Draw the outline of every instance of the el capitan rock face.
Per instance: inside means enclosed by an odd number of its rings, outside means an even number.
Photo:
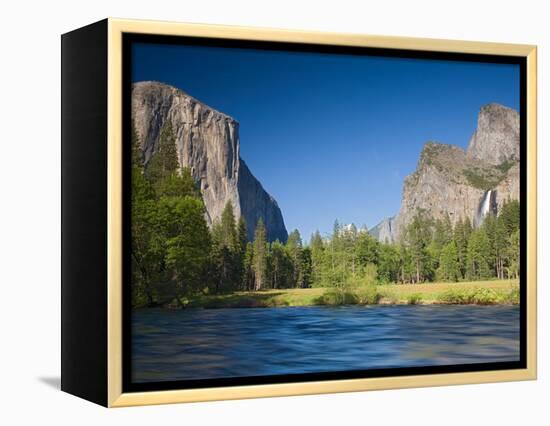
[[[209,226],[219,218],[227,202],[231,201],[236,217],[243,215],[247,223],[249,239],[252,239],[257,221],[262,218],[266,226],[268,239],[272,241],[278,239],[285,243],[288,236],[281,212],[274,198],[266,192],[259,181],[255,178],[239,155],[239,123],[231,117],[213,109],[176,88],[168,85],[156,82],[139,82],[132,85],[132,116],[135,128],[141,142],[146,164],[158,148],[160,132],[167,121],[171,123],[176,139],[176,148],[180,166],[189,168],[193,177],[200,187],[207,213],[207,219]]]
[[[269,241],[273,241],[277,239],[282,242],[286,242],[288,236],[280,209],[278,208],[276,200],[264,190],[261,184],[253,175],[245,162],[241,158],[240,163],[239,176],[237,188],[239,192],[241,213],[246,219],[248,223],[257,223],[260,218],[265,222]],[[254,231],[253,227],[248,227],[248,237],[251,241],[254,236]]]
[[[390,219],[385,219],[369,232],[383,242],[398,242],[403,235],[403,231],[420,209],[424,210],[435,219],[443,219],[447,214],[453,224],[462,219],[468,218],[474,225],[478,220],[477,215],[486,192],[493,190],[498,210],[507,199],[519,199],[519,115],[515,110],[496,104],[490,104],[481,108],[478,118],[478,126],[471,139],[467,151],[457,146],[431,142],[426,143],[422,151],[415,172],[405,178],[400,210],[397,215]]]

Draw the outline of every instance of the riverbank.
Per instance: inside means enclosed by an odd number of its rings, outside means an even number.
[[[475,304],[484,305],[507,304],[519,304],[519,285],[518,280],[492,280],[490,281],[480,281],[453,283],[393,284],[350,287],[343,289],[321,288],[293,289],[278,289],[253,292],[239,292],[217,295],[201,295],[190,298],[186,306],[198,308],[240,308],[294,306],[333,305],[350,305],[354,304],[371,305],[438,304]]]

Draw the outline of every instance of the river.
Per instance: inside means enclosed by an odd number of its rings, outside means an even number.
[[[506,361],[519,360],[519,306],[399,305],[395,306],[291,307],[248,309],[198,309],[178,310],[146,309],[134,311],[132,319],[132,382],[166,381],[334,371]]]

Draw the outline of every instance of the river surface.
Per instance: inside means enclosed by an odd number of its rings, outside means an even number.
[[[277,308],[211,309],[176,310],[146,309],[134,312],[132,320],[132,380],[136,382],[165,381],[251,376],[438,365],[446,365],[519,360],[519,306],[457,306],[441,305],[419,306],[407,306],[281,307]]]

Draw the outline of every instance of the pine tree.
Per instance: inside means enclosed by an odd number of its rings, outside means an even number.
[[[441,251],[439,263],[439,267],[437,271],[437,276],[439,280],[446,281],[450,281],[457,282],[460,275],[458,257],[458,252],[455,241],[450,241],[443,247]]]
[[[499,251],[501,263],[500,268],[500,276],[504,279],[504,272],[507,272],[508,277],[518,277],[520,266],[519,252],[520,248],[520,214],[521,214],[519,201],[513,200],[504,203],[498,216],[499,232],[498,238],[500,251]]]
[[[307,288],[311,286],[312,278],[312,253],[310,247],[304,247],[302,251],[301,257],[302,273],[302,287]]]
[[[520,230],[518,229],[510,235],[508,241],[508,245],[506,253],[506,258],[508,266],[507,271],[508,278],[518,278],[520,270]]]
[[[247,243],[243,259],[242,289],[246,291],[250,291],[255,289],[254,259],[254,254],[253,243]]]
[[[289,234],[286,245],[286,249],[290,258],[292,262],[292,268],[293,272],[292,277],[293,286],[298,287],[303,287],[303,276],[302,253],[302,240],[299,231],[296,229]]]
[[[468,243],[468,248],[467,263],[468,267],[467,272],[467,277],[470,279],[487,279],[490,275],[490,269],[488,261],[491,256],[491,252],[490,243],[484,228],[479,228],[471,233]]]
[[[246,221],[243,215],[241,215],[238,221],[237,228],[237,239],[240,253],[243,254],[245,253],[247,244],[248,243],[247,230],[247,226]]]
[[[220,224],[221,228],[221,243],[226,246],[232,251],[237,251],[240,245],[237,236],[236,221],[233,208],[231,201],[227,201],[221,216]]]
[[[427,251],[431,260],[430,271],[434,271],[438,269],[442,250],[453,238],[453,230],[449,215],[447,214],[441,219],[435,220],[433,224],[433,237],[427,248]],[[433,276],[429,277],[433,279]]]
[[[367,232],[363,232],[358,235],[357,240],[355,246],[355,251],[358,263],[363,267],[369,264],[374,264],[378,265],[379,261],[380,251],[381,244],[372,236]]]
[[[240,288],[244,280],[245,269],[244,265],[247,246],[248,241],[247,236],[247,227],[246,222],[244,216],[241,215],[237,223],[236,235],[237,241],[236,251],[235,255],[236,269],[236,280],[235,284],[236,288]]]
[[[184,305],[183,297],[191,294],[204,287],[208,269],[210,252],[210,236],[204,215],[204,205],[201,200],[188,197],[163,197],[158,202],[159,214],[164,231],[163,237],[166,245],[165,265],[172,270],[171,279],[173,284],[170,290],[170,296],[175,298],[180,305]]]
[[[158,281],[165,252],[155,243],[156,213],[157,208],[154,199],[154,192],[149,182],[145,179],[140,168],[135,165],[132,169],[131,198],[131,266],[132,300],[133,306],[154,306],[156,299],[156,291],[154,283]]]
[[[338,250],[341,248],[340,245],[340,241],[342,232],[342,228],[338,220],[336,219],[333,225],[333,230],[331,238],[331,243],[334,249]]]
[[[255,236],[253,244],[253,249],[254,255],[253,260],[254,282],[254,290],[258,291],[266,287],[267,281],[267,259],[268,255],[267,250],[266,229],[262,219],[260,218],[257,224],[255,232]]]
[[[196,198],[201,198],[200,190],[197,185],[192,176],[189,168],[184,168],[178,173],[171,173],[170,175],[166,176],[155,182],[155,191],[157,198],[165,196],[172,197],[183,197],[188,196]]]
[[[325,251],[326,255],[326,264],[324,277],[326,285],[338,288],[343,288],[346,283],[346,266],[343,254],[343,249],[342,228],[337,219],[335,220],[333,228],[333,233]]]
[[[293,268],[292,261],[284,245],[277,240],[271,243],[270,258],[270,273],[271,287],[275,289],[280,288],[294,287],[293,278]]]
[[[499,215],[500,219],[503,223],[507,235],[511,235],[512,233],[520,228],[520,205],[518,200],[512,200],[504,203],[502,207]]]
[[[464,227],[463,231],[466,238],[469,239],[470,236],[473,231],[473,227],[471,222],[469,218],[467,217],[464,221]]]
[[[132,306],[154,305],[155,292],[153,284],[159,269],[158,267],[163,255],[153,251],[151,242],[154,237],[153,228],[154,228],[153,213],[155,209],[153,188],[144,178],[142,174],[142,161],[141,144],[135,126],[134,120],[132,119],[131,147],[132,153],[131,198],[131,250],[132,254],[131,261]]]
[[[324,244],[320,234],[318,230],[312,235],[310,243],[312,264],[312,270],[311,279],[312,285],[317,286],[321,286],[323,281],[324,253]]]
[[[146,177],[154,184],[176,172],[179,166],[176,148],[176,142],[171,123],[167,121],[162,129],[159,138],[159,144],[158,148],[149,161],[145,169]]]
[[[501,216],[496,217],[490,214],[484,221],[482,226],[489,240],[490,252],[490,256],[487,260],[493,271],[497,278],[502,279],[504,278],[504,260],[506,248],[508,244],[508,236],[507,236],[504,222]]]
[[[229,200],[225,206],[220,219],[213,225],[212,230],[213,249],[211,259],[214,269],[214,281],[216,291],[221,291],[236,290],[242,281],[242,258],[241,245],[238,239],[236,223],[232,204]]]
[[[447,213],[443,219],[437,220],[434,223],[434,228],[433,241],[436,248],[439,251],[452,240],[453,236],[453,230],[449,215]]]
[[[467,239],[464,233],[464,223],[462,218],[456,223],[453,234],[453,239],[456,245],[457,249],[458,260],[459,270],[461,278],[465,278],[466,274],[467,264]]]
[[[406,244],[410,254],[415,271],[414,282],[422,282],[431,272],[431,260],[427,251],[427,247],[431,240],[431,224],[425,212],[420,210],[417,213],[411,222],[406,228],[405,237]]]

